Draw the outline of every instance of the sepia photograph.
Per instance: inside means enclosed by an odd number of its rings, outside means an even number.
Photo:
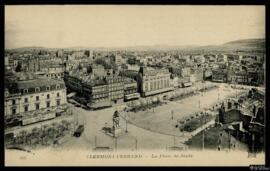
[[[266,82],[265,5],[5,5],[4,41],[5,45],[4,57],[4,140],[5,166],[249,166],[253,165],[269,170],[265,165],[265,141],[266,137],[265,126],[265,88]]]

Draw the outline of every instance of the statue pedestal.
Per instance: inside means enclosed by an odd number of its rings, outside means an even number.
[[[122,133],[122,129],[120,128],[115,128],[114,132],[113,130],[114,137],[117,137]]]

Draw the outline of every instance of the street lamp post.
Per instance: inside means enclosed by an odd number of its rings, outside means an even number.
[[[115,151],[117,151],[117,137],[115,137]]]
[[[203,130],[201,130],[202,144],[202,152],[204,149],[204,132],[203,127],[204,121],[203,123],[204,119],[204,112],[201,119],[201,129]]]
[[[74,124],[73,122],[74,128],[74,133],[75,131],[76,127],[75,129],[76,125],[76,116],[75,116],[72,108],[71,107],[71,111],[74,116]]]
[[[138,141],[137,143],[137,138],[135,138],[135,149],[137,152],[137,145]]]
[[[97,136],[95,136],[95,149],[97,146]]]
[[[231,137],[230,130],[228,136],[229,134],[229,141],[228,139],[229,143],[229,152],[231,149]]]
[[[125,128],[126,126],[125,131],[127,134],[128,130],[127,126],[128,122],[128,116],[127,112],[123,112],[125,113],[125,119],[124,117],[126,125]]]
[[[128,132],[127,127],[127,114],[126,116],[126,120],[125,118],[126,122],[126,128],[125,132],[127,133]]]

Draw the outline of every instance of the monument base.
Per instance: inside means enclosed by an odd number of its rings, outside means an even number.
[[[120,128],[115,128],[114,132],[113,130],[114,137],[118,137],[121,133],[122,135],[123,130]]]

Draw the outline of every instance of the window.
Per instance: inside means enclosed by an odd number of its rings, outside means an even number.
[[[56,86],[56,89],[60,89],[60,85],[58,83]]]
[[[48,109],[50,106],[50,102],[47,102],[46,105]]]
[[[39,96],[36,96],[36,101],[39,101]]]
[[[12,113],[13,115],[16,114],[16,109],[12,109]]]
[[[36,104],[36,110],[39,110],[39,104]]]
[[[16,104],[16,100],[14,98],[12,101],[12,105],[15,105]]]
[[[60,100],[57,100],[57,106],[61,105],[60,104]]]
[[[60,97],[60,93],[57,93],[57,97]]]
[[[47,94],[47,99],[51,98],[50,97],[50,94]]]
[[[46,89],[47,91],[50,90],[50,86],[47,86]]]
[[[39,92],[40,90],[39,86],[38,88],[37,86],[35,89],[35,92]]]
[[[24,89],[23,91],[24,95],[26,93],[28,93],[28,89]]]
[[[26,103],[28,103],[28,98],[25,98],[24,101]]]
[[[28,112],[28,106],[25,106],[24,109],[25,112]]]

